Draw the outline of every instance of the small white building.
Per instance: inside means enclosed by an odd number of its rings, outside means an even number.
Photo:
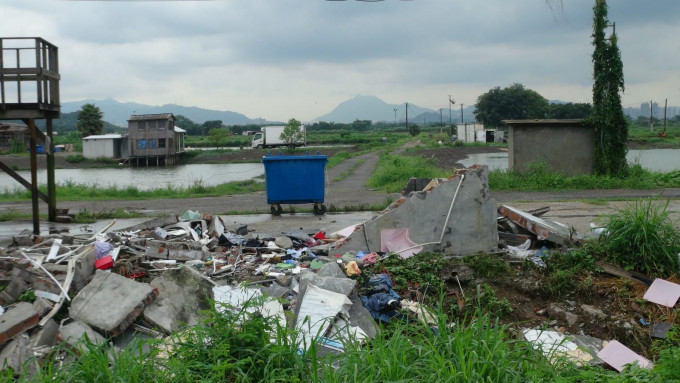
[[[82,139],[83,149],[83,156],[88,159],[105,158],[128,158],[126,141],[124,136],[120,134],[106,134],[104,135],[91,135]]]

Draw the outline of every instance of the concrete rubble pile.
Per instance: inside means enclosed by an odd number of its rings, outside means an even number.
[[[361,275],[363,268],[374,264],[390,254],[406,258],[423,251],[457,255],[498,252],[500,231],[500,244],[512,249],[513,240],[546,241],[565,246],[571,239],[569,231],[537,217],[506,206],[496,210],[496,202],[489,197],[487,167],[471,167],[447,179],[430,180],[422,190],[414,190],[368,221],[335,232],[290,230],[274,235],[252,232],[245,226],[228,227],[220,217],[187,210],[182,216],[163,216],[123,230],[108,232],[113,223],[94,235],[58,235],[36,236],[25,233],[15,236],[12,246],[0,250],[0,277],[7,286],[0,293],[0,303],[5,310],[0,316],[0,362],[18,372],[28,359],[45,357],[57,344],[64,344],[78,352],[86,352],[79,341],[85,335],[94,343],[110,342],[121,348],[133,337],[162,337],[200,322],[200,310],[210,309],[213,301],[219,310],[244,307],[252,299],[265,298],[260,308],[247,307],[302,332],[303,349],[316,341],[322,352],[342,352],[343,338],[366,339],[376,337],[376,322],[386,321],[404,311],[431,325],[435,320],[419,303],[402,299],[395,290],[388,274]]]

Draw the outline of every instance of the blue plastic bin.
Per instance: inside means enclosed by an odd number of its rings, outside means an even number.
[[[272,213],[281,214],[280,204],[293,204],[314,203],[314,212],[322,215],[326,210],[323,204],[325,196],[325,166],[327,162],[327,155],[306,155],[300,156],[278,155],[274,156],[268,155],[263,158],[267,198],[267,203],[272,205]]]

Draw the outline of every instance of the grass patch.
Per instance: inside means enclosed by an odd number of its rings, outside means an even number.
[[[376,169],[369,179],[368,183],[369,187],[381,189],[387,192],[400,192],[411,177],[431,178],[446,177],[450,176],[450,172],[440,169],[432,161],[419,156],[403,156],[387,154],[382,154],[379,159]]]
[[[86,200],[90,201],[105,200],[136,200],[182,198],[191,198],[252,193],[265,190],[264,183],[253,180],[238,181],[212,186],[205,185],[201,180],[195,180],[193,185],[183,188],[169,185],[164,188],[151,190],[141,190],[133,186],[123,187],[112,187],[102,188],[95,184],[81,184],[68,181],[56,186],[57,199],[61,201],[69,201]],[[16,201],[31,200],[30,191],[17,189],[11,190],[5,189],[0,195],[0,201]],[[47,194],[46,186],[42,185],[39,189]]]
[[[606,259],[626,268],[650,275],[665,277],[680,273],[680,262],[677,257],[680,252],[680,236],[669,217],[668,202],[661,204],[648,200],[630,204],[616,213],[608,216],[605,225],[605,232],[601,235],[600,239]]]
[[[631,166],[627,174],[623,178],[615,177],[590,175],[568,176],[555,172],[548,171],[546,162],[542,161],[528,164],[525,172],[502,170],[494,170],[489,172],[489,186],[491,190],[532,191],[584,190],[593,189],[649,189],[665,187],[680,187],[680,171],[666,173],[650,172],[637,165]]]

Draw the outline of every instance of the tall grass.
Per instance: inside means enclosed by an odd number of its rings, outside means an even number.
[[[608,216],[605,226],[605,231],[600,238],[607,258],[623,267],[631,269],[647,274],[665,277],[675,274],[680,273],[680,263],[678,259],[680,252],[680,234],[675,229],[669,217],[668,202],[664,205],[648,200],[630,204],[616,213]]]
[[[84,184],[68,181],[55,187],[58,200],[94,200],[137,200],[171,198],[193,198],[209,196],[244,194],[265,190],[265,184],[254,180],[236,181],[213,186],[206,185],[200,180],[196,180],[190,187],[176,187],[169,185],[164,188],[149,190],[141,190],[133,186],[121,187],[101,187],[96,184]],[[0,201],[8,201],[31,200],[30,191],[17,188],[10,190],[6,188],[0,194]],[[46,194],[46,188],[43,184],[39,189]]]
[[[410,156],[403,156],[384,154],[380,156],[376,169],[368,181],[368,186],[374,188],[382,189],[388,192],[399,192],[404,188],[411,177],[429,178],[446,177],[450,176],[450,172],[439,168],[430,161],[422,157]]]
[[[80,355],[64,347],[52,352],[33,377],[25,371],[16,380],[8,370],[0,377],[0,382],[148,382],[424,382],[541,382],[545,381],[582,382],[634,381],[638,382],[677,381],[680,365],[680,349],[675,346],[677,339],[667,340],[663,343],[653,370],[627,368],[621,375],[598,367],[578,368],[568,360],[555,358],[550,362],[527,342],[511,335],[510,327],[501,324],[493,315],[477,310],[469,316],[453,321],[442,311],[444,298],[440,298],[434,325],[418,321],[400,320],[398,316],[381,328],[375,339],[363,343],[352,337],[343,341],[344,353],[320,356],[315,345],[301,351],[301,334],[271,318],[249,313],[248,304],[243,309],[221,310],[209,309],[197,326],[181,330],[164,340],[135,341],[121,350],[83,340]],[[37,366],[32,359],[27,364]]]

